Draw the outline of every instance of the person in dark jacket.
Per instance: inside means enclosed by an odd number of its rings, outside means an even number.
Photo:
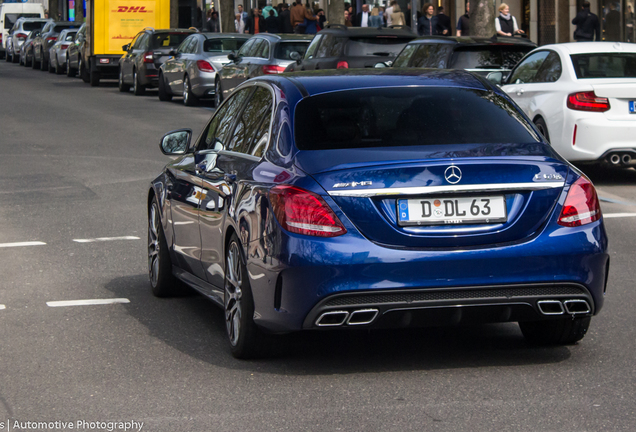
[[[605,16],[605,41],[620,41],[621,25],[621,17],[620,12],[616,11],[617,6],[615,2],[611,2],[609,5],[610,10]]]
[[[469,36],[469,26],[470,22],[469,11],[470,7],[469,6],[469,2],[466,2],[466,13],[459,18],[456,28],[456,37],[465,36]]]
[[[438,21],[438,25],[439,35],[450,36],[451,32],[451,22],[450,17],[444,14],[444,9],[441,5],[438,9],[438,16],[437,14]]]
[[[214,11],[211,15],[210,19],[207,21],[206,26],[206,30],[209,32],[220,32],[220,24],[218,12]]]
[[[255,34],[262,33],[266,32],[266,24],[265,20],[259,12],[258,8],[254,8],[251,16],[246,20],[245,32],[253,35]]]
[[[266,29],[267,33],[274,33],[272,34],[280,33],[279,25],[279,21],[275,14],[274,10],[269,10],[269,16],[265,19],[266,23]]]
[[[289,10],[289,6],[285,3],[284,3],[278,17],[279,21],[279,28],[281,33],[293,33],[293,29],[291,23],[291,15]]]
[[[588,41],[594,41],[596,35],[596,41],[600,41],[600,23],[598,17],[590,11],[590,1],[583,1],[582,9],[572,21],[572,24],[576,25],[577,27],[574,33],[574,39],[581,42]]]
[[[418,34],[421,36],[430,36],[438,34],[438,18],[434,14],[434,8],[432,4],[426,3],[423,7],[422,11],[423,15],[418,21]]]

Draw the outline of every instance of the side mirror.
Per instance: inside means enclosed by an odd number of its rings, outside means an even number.
[[[185,154],[189,147],[192,135],[192,129],[181,129],[169,132],[161,139],[160,148],[163,154],[168,155],[178,155]]]
[[[295,60],[297,64],[300,64],[302,59],[302,57],[299,52],[293,51],[295,52],[291,52],[289,56],[291,58],[289,59]]]
[[[486,79],[492,83],[496,85],[501,85],[503,82],[503,72],[499,71],[495,72],[492,72],[487,75]]]
[[[237,59],[237,55],[233,52],[232,52],[227,55],[229,61],[235,62]]]
[[[130,49],[130,44],[125,44],[127,45],[123,45],[122,48],[123,51],[128,52]]]

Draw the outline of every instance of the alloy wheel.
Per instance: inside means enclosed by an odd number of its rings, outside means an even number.
[[[186,105],[188,104],[189,86],[189,81],[187,77],[184,79],[183,96],[184,104]]]
[[[225,310],[226,329],[230,343],[235,347],[238,343],[241,332],[241,321],[243,308],[242,305],[242,277],[240,252],[236,242],[231,242],[227,257],[226,265],[225,292],[224,298]]]
[[[133,79],[134,93],[137,94],[138,92],[138,83],[136,70],[134,70],[133,73]]]
[[[157,286],[160,266],[160,254],[159,256],[160,249],[159,230],[160,223],[157,205],[154,202],[150,210],[148,226],[148,258],[149,276],[152,286]]]
[[[215,104],[217,109],[220,105],[222,101],[221,89],[220,82],[218,81],[216,81],[215,88]]]

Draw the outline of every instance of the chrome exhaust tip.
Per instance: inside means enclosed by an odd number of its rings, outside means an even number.
[[[613,154],[609,157],[609,161],[614,165],[616,165],[620,163],[621,159],[619,155],[617,154]]]
[[[347,320],[347,325],[355,326],[356,325],[364,325],[372,323],[375,319],[379,313],[378,309],[363,309],[357,310],[352,312]]]
[[[631,164],[632,158],[630,154],[624,154],[621,159],[623,164],[627,165]]]
[[[540,311],[543,315],[560,315],[564,314],[564,310],[563,305],[560,301],[556,300],[541,300],[537,301],[537,305]]]
[[[586,314],[591,312],[590,306],[586,300],[578,299],[572,300],[567,300],[563,302],[567,313],[574,315],[579,314]]]
[[[315,324],[319,327],[339,326],[343,325],[349,316],[349,312],[345,311],[329,311],[331,312],[326,312],[320,315]]]

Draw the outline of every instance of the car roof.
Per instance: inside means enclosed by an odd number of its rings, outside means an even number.
[[[607,52],[612,53],[619,53],[623,52],[632,53],[636,52],[636,44],[631,43],[609,42],[576,42],[572,43],[566,43],[546,45],[539,47],[542,49],[551,49],[559,51],[567,55],[572,54],[578,54],[601,53]]]
[[[343,25],[335,25],[328,25],[317,34],[336,34],[340,36],[359,37],[370,36],[368,37],[381,35],[390,36],[399,36],[416,38],[416,36],[408,27],[400,28],[386,28],[382,27],[378,28],[372,27],[347,27]]]
[[[252,36],[247,34],[229,33],[204,32],[200,33],[197,33],[202,36],[203,36],[207,39],[217,39],[221,38],[226,39],[248,39]]]
[[[52,22],[54,21],[50,18],[31,18],[21,17],[16,20],[16,23],[21,22]]]
[[[475,46],[498,45],[518,45],[523,46],[536,47],[535,43],[528,39],[509,37],[496,37],[488,38],[484,37],[462,36],[457,37],[435,36],[426,36],[415,39],[409,43],[413,44],[416,43],[420,44],[432,42],[465,46]]]
[[[156,34],[161,33],[175,32],[180,33],[197,33],[197,31],[189,29],[180,28],[166,29],[156,29],[149,27],[145,27],[142,31]]]
[[[262,33],[257,34],[252,37],[265,38],[274,41],[311,41],[315,35],[291,34],[278,34]]]
[[[286,80],[292,82],[304,95],[309,96],[336,91],[371,88],[411,87],[424,86],[471,88],[482,90],[491,90],[482,79],[471,73],[461,70],[428,69],[412,68],[392,68],[380,69],[370,68],[368,69],[338,69],[319,71],[310,71],[289,73],[268,77],[273,80]]]

